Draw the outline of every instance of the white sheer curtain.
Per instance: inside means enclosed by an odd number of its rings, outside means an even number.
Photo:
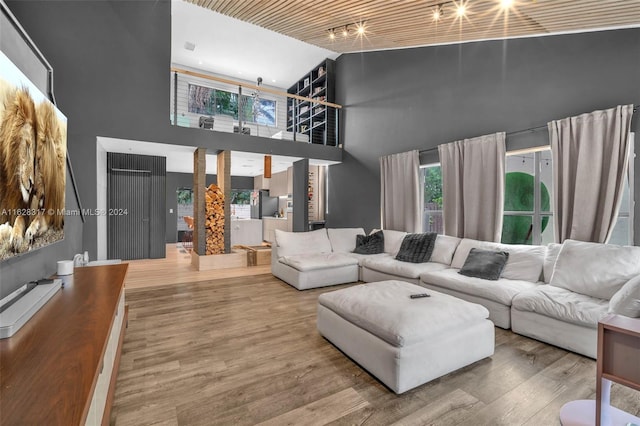
[[[504,204],[505,154],[505,133],[502,132],[440,145],[438,146],[443,180],[443,204],[444,234],[457,237],[499,242],[501,238]]]
[[[628,164],[630,127],[633,110],[633,105],[625,105],[606,110],[593,112],[548,123],[553,159],[553,173],[555,213],[555,238],[557,242],[562,242],[566,239],[594,242],[607,242],[615,225],[622,197],[623,186]]]
[[[419,166],[419,152],[415,150],[407,152],[380,157],[381,179],[381,205],[382,225],[383,229],[396,230],[410,232],[422,232],[422,216],[423,194],[422,183],[420,178],[421,174]]]

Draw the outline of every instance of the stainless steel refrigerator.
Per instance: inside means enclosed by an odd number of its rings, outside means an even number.
[[[262,190],[257,191],[253,191],[251,199],[251,219],[260,219],[265,216],[273,217],[278,211],[278,197],[270,197],[268,191]]]

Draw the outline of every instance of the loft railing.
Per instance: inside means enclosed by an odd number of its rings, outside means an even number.
[[[341,146],[338,139],[339,115],[342,106],[324,100],[326,96],[321,87],[310,87],[306,96],[289,93],[260,85],[256,85],[184,69],[171,67],[171,123],[178,126],[200,128],[209,131],[235,133],[332,146]]]

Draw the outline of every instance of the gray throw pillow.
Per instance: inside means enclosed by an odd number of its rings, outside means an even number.
[[[353,252],[360,254],[376,254],[384,252],[384,236],[383,231],[378,231],[374,233],[369,235],[356,235],[356,246]]]
[[[414,263],[420,263],[429,261],[434,248],[435,242],[437,237],[437,233],[419,233],[417,234],[407,234],[403,240],[400,248],[396,256],[396,260]]]
[[[494,251],[472,248],[469,253],[459,273],[466,276],[479,278],[489,280],[498,280],[505,266],[509,256],[509,253],[504,251]]]

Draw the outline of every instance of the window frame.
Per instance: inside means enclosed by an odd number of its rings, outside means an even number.
[[[215,87],[197,82],[187,81],[187,112],[193,114],[197,114],[213,116],[230,116],[226,114],[219,114],[217,110],[216,93],[219,92],[223,92],[236,96],[236,113],[230,117],[234,120],[239,120],[239,117],[245,115],[242,104],[244,103],[243,99],[254,99],[251,95],[242,94],[229,90]],[[191,111],[191,86],[194,86],[214,91],[213,102],[213,114],[209,114],[204,112]],[[274,103],[274,120],[273,124],[266,124],[253,121],[253,114],[248,114],[251,118],[246,120],[243,116],[243,123],[252,124],[259,126],[278,128],[278,102],[276,99],[266,98],[259,98],[260,102],[265,101]]]
[[[424,194],[424,187],[426,175],[426,169],[436,167],[441,167],[441,162],[434,162],[432,163],[424,164],[420,164],[419,168],[420,168],[422,187],[422,191]],[[442,229],[438,233],[444,234],[444,223],[443,210],[443,206],[438,210],[427,210],[430,212],[434,213],[438,215],[442,218]],[[426,200],[423,199],[422,214],[423,215],[422,220],[423,225],[424,221],[425,206]],[[424,228],[422,232],[427,232]],[[441,183],[442,181],[442,173],[441,175]]]
[[[529,149],[512,151],[505,154],[505,159],[510,156],[514,156],[534,153],[534,205],[532,211],[503,211],[503,216],[532,216],[531,245],[542,245],[542,219],[547,216],[551,222],[553,220],[555,204],[548,212],[541,212],[541,168],[542,160],[541,156],[543,151],[551,151],[551,146],[547,147],[537,147]],[[508,172],[505,166],[505,179]],[[553,200],[553,192],[551,197]]]

